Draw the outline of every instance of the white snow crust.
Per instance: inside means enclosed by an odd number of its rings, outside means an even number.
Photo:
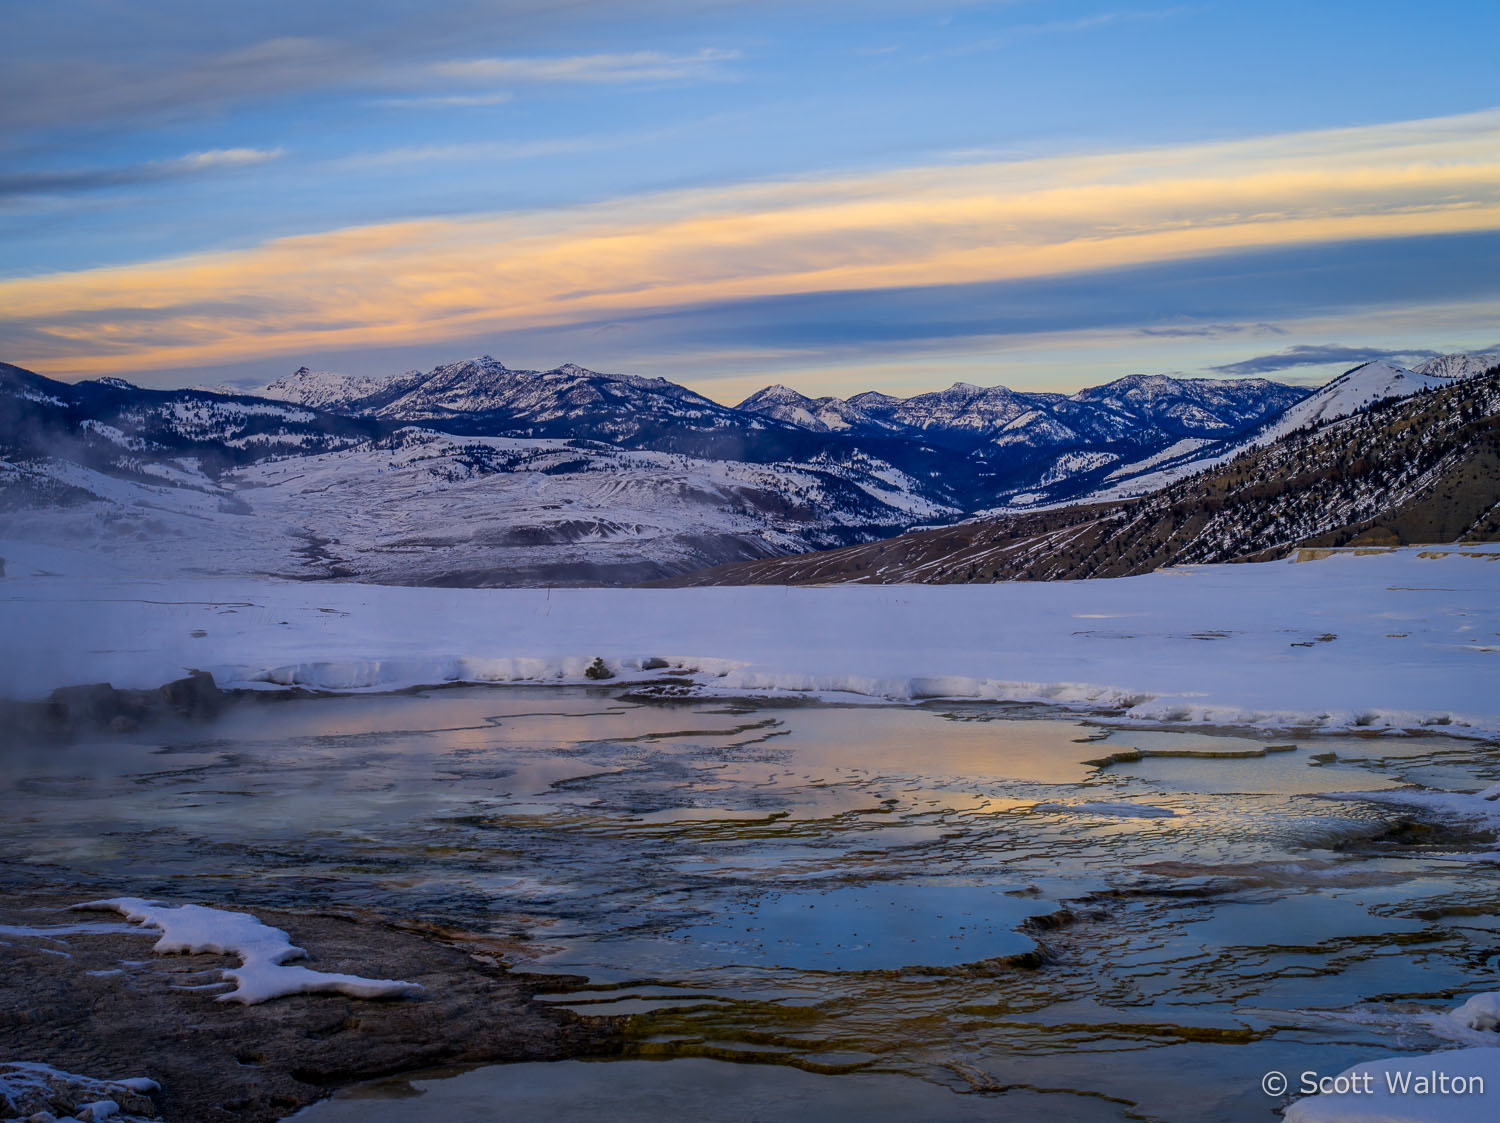
[[[930,586],[732,587],[681,589],[439,589],[243,578],[180,580],[76,576],[21,576],[0,581],[0,696],[43,699],[55,686],[92,681],[145,689],[202,668],[227,687],[373,691],[456,682],[589,683],[583,672],[598,655],[621,683],[673,675],[701,694],[784,694],[903,703],[942,698],[1051,703],[1145,722],[1369,731],[1423,729],[1472,736],[1500,734],[1500,545],[1334,552],[1321,560],[1173,568],[1138,577],[1070,582]],[[10,572],[35,573],[24,544],[0,541]],[[52,548],[44,560],[55,575],[67,556]],[[91,555],[78,555],[78,574],[90,573]]]
[[[404,996],[424,989],[420,985],[404,981],[371,979],[355,975],[319,972],[300,966],[288,966],[288,961],[305,957],[307,951],[291,944],[287,932],[264,924],[252,915],[194,905],[170,906],[139,898],[122,897],[82,903],[76,909],[118,912],[131,922],[162,931],[152,950],[162,954],[222,954],[240,957],[241,966],[221,971],[222,976],[235,984],[234,989],[218,996],[217,1001],[253,1005],[293,994],[337,993],[356,998],[382,998]]]

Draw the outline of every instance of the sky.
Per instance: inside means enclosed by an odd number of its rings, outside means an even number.
[[[487,352],[516,368],[585,367],[669,377],[726,402],[778,381],[810,394],[913,393],[961,382],[1069,391],[1135,372],[1319,382],[1361,361],[1500,347],[1500,5],[1493,0],[1127,3],[1104,0],[862,0],[790,3],[725,0],[263,0],[251,6],[184,0],[10,0],[0,61],[0,358],[60,378],[121,376],[146,386],[265,382],[298,366],[382,375]]]

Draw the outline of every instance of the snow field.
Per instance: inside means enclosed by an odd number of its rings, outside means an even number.
[[[374,691],[456,682],[589,683],[584,670],[600,656],[619,683],[672,676],[697,694],[785,695],[892,703],[953,699],[1047,703],[1155,725],[1226,725],[1322,731],[1434,731],[1469,736],[1500,734],[1500,546],[1335,553],[1316,561],[1187,567],[1116,580],[952,586],[728,587],[683,589],[439,589],[243,578],[175,580],[54,575],[69,559],[56,547],[30,564],[25,544],[0,542],[10,574],[0,585],[0,697],[40,699],[60,685],[107,681],[118,687],[151,688],[201,668],[226,687]],[[87,574],[92,560],[81,554],[75,573]]]

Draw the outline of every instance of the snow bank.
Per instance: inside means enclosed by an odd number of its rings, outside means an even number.
[[[1435,1035],[1460,1045],[1489,1047],[1500,1038],[1500,991],[1475,993],[1453,1010],[1437,1014],[1419,1015],[1416,1020]]]
[[[217,1001],[253,1005],[284,996],[309,993],[337,993],[358,998],[383,998],[407,995],[422,989],[418,984],[315,971],[301,966],[286,966],[288,961],[306,956],[305,950],[291,944],[287,932],[263,924],[252,915],[193,905],[173,907],[137,898],[115,898],[76,905],[76,909],[116,911],[133,923],[160,930],[163,934],[152,949],[163,954],[211,953],[239,956],[241,967],[221,971],[224,978],[235,983],[235,989],[218,996]]]
[[[1481,1047],[1364,1062],[1346,1070],[1335,1078],[1334,1091],[1319,1093],[1297,1101],[1285,1111],[1285,1123],[1490,1123],[1500,1116],[1500,1047]]]
[[[1492,1031],[1500,1030],[1500,992],[1488,992],[1478,994],[1470,998],[1461,1006],[1445,1016],[1450,1020],[1465,1029],[1477,1031]]]
[[[1141,722],[1348,730],[1429,729],[1478,737],[1500,733],[1500,696],[1492,689],[1500,664],[1500,545],[1330,555],[1319,560],[1167,569],[1141,577],[1071,582],[946,586],[648,589],[447,589],[288,582],[265,579],[148,580],[103,575],[7,577],[0,587],[0,696],[42,698],[58,685],[107,681],[118,687],[152,688],[199,667],[230,687],[388,690],[452,682],[589,683],[584,671],[600,655],[617,683],[674,675],[700,694],[784,694],[905,703],[938,698],[1045,703],[1103,712]]]
[[[1324,1090],[1294,1102],[1285,1113],[1287,1123],[1485,1123],[1500,1118],[1500,1046],[1490,1045],[1500,1027],[1500,991],[1476,994],[1453,1011],[1421,1018],[1437,1035],[1466,1043],[1472,1047],[1364,1062],[1339,1073]],[[1300,1078],[1291,1080],[1293,1092],[1303,1084]],[[1491,790],[1500,795],[1500,784]]]

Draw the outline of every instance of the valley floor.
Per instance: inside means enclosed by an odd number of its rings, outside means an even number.
[[[151,688],[201,668],[226,687],[377,691],[450,682],[584,683],[595,677],[649,683],[656,693],[805,696],[826,700],[909,702],[940,698],[1055,704],[1153,724],[1240,725],[1327,731],[1427,729],[1464,736],[1500,734],[1500,545],[1335,553],[1315,560],[1175,568],[1125,579],[961,586],[645,589],[436,589],[245,578],[181,580],[92,576],[86,555],[0,541],[8,575],[0,583],[0,697],[41,699],[57,686],[108,681],[118,687]]]

